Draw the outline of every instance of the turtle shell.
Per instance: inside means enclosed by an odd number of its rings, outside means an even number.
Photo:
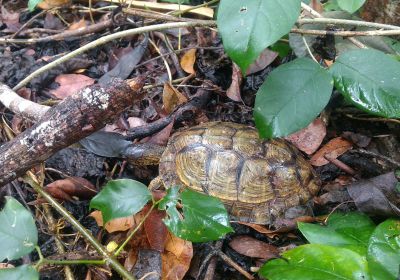
[[[161,178],[165,186],[184,185],[193,190],[204,193],[221,199],[232,216],[241,221],[263,224],[271,224],[276,218],[280,218],[290,208],[301,205],[305,205],[319,190],[319,181],[314,170],[297,149],[285,141],[280,139],[267,141],[260,139],[256,129],[245,125],[227,122],[210,122],[175,133],[170,139],[160,161],[159,169]]]

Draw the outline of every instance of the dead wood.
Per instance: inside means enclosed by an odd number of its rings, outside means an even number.
[[[0,146],[0,186],[12,181],[37,164],[44,161],[56,152],[80,140],[103,127],[107,123],[112,121],[126,108],[132,105],[140,96],[139,92],[143,85],[143,79],[132,80],[128,83],[119,79],[115,79],[105,86],[96,85],[86,88],[67,98],[57,105],[49,109],[38,121],[35,125],[22,133],[12,140]]]

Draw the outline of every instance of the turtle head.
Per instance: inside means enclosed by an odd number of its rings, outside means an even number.
[[[163,152],[164,152],[165,147],[154,144],[145,143],[143,144],[132,144],[125,148],[121,155],[124,159],[125,157],[129,163],[136,166],[153,165],[158,165]]]

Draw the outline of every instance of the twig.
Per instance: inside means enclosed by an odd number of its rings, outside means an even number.
[[[294,28],[289,32],[294,33],[321,36],[331,35],[344,37],[363,36],[391,36],[400,35],[400,30],[381,30],[359,31],[334,31],[318,30],[300,29]]]
[[[310,13],[312,17],[317,18],[323,18],[323,16],[306,4],[302,2],[301,1],[301,5],[302,9]],[[356,39],[354,38],[346,38],[355,45],[360,48],[367,48],[366,46]]]
[[[392,122],[398,124],[400,124],[400,120],[388,118],[367,118],[357,117],[350,114],[345,114],[346,117],[357,120],[366,121],[371,121],[388,122]]]
[[[320,63],[316,60],[316,59],[312,53],[312,51],[310,49],[305,37],[302,35],[301,37],[305,46],[307,50],[307,51],[312,59],[318,64]]]
[[[343,25],[347,25],[363,27],[367,27],[379,29],[398,30],[400,30],[400,27],[398,26],[391,25],[372,22],[361,21],[355,20],[337,19],[333,18],[314,18],[312,19],[300,19],[296,22],[301,25],[304,24],[324,24]]]
[[[161,24],[143,27],[122,31],[102,37],[82,47],[77,49],[54,61],[40,68],[29,75],[23,80],[14,87],[13,90],[17,90],[28,84],[31,80],[45,72],[62,63],[84,52],[117,39],[153,31],[184,27],[209,26],[216,26],[216,21],[203,21],[199,22],[197,21],[195,22],[177,22]]]
[[[376,153],[363,149],[357,149],[353,150],[350,150],[351,153],[356,153],[368,155],[373,157],[381,159],[390,163],[394,165],[399,168],[400,168],[400,162],[397,161],[389,157]]]
[[[52,206],[54,208],[89,242],[104,259],[106,263],[116,270],[121,276],[129,280],[135,280],[135,277],[128,272],[119,262],[118,260],[113,257],[109,255],[107,251],[97,239],[70,214],[66,209],[51,196],[41,188],[41,187],[37,182],[32,179],[34,176],[32,172],[28,171],[24,179],[34,190],[48,201]]]
[[[19,44],[30,44],[42,42],[45,42],[61,40],[65,40],[66,38],[83,36],[84,35],[98,32],[107,28],[113,25],[112,19],[107,20],[94,24],[87,26],[89,27],[82,28],[75,30],[68,30],[57,34],[39,38],[21,39],[16,39],[0,38],[0,44],[14,43]]]
[[[48,11],[44,10],[42,11],[31,18],[18,29],[11,37],[11,38],[15,38],[18,34],[20,34],[21,31],[30,24],[37,18],[41,16],[47,12]]]
[[[225,262],[234,268],[239,272],[245,277],[250,280],[256,279],[251,275],[251,274],[246,271],[240,266],[236,263],[234,261],[221,251],[219,250],[217,254],[218,254],[218,256],[222,258]]]

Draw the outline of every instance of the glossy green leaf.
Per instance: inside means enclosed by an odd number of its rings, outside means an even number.
[[[269,261],[261,267],[259,274],[264,277],[270,280],[333,280],[367,280],[371,279],[368,273],[368,267],[365,258],[350,250],[326,245],[314,244],[309,244],[295,248],[284,253],[281,259],[276,259]]]
[[[254,109],[254,114],[255,122],[261,137],[266,138],[280,137],[288,135],[305,127],[314,120],[327,104],[331,96],[333,85],[332,78],[328,72],[310,59],[306,58],[301,58],[282,65],[275,69],[268,77],[257,93]]]
[[[330,68],[330,72],[333,74],[336,88],[351,102],[359,108],[367,112],[377,115],[390,118],[396,118],[400,117],[400,63],[384,53],[370,49],[364,49],[349,51],[340,56]]]
[[[173,186],[168,189],[166,194],[159,203],[158,205],[158,209],[161,210],[165,210],[169,207],[175,207],[175,206],[180,198],[180,192],[179,194],[180,187],[178,186]]]
[[[34,10],[38,4],[44,1],[45,0],[29,0],[28,3],[28,7],[29,11],[32,11],[30,12],[34,11]]]
[[[22,265],[14,268],[0,269],[0,279],[15,280],[38,280],[39,278],[39,273],[31,266],[26,265]]]
[[[113,219],[121,217],[124,217],[135,214],[143,208],[144,206],[152,197],[151,193],[145,185],[137,181],[128,179],[121,179],[117,180],[109,181],[106,185],[90,202],[90,209],[94,208],[100,210],[102,213],[104,224]]]
[[[329,218],[326,226],[304,223],[299,223],[298,226],[301,232],[310,243],[321,244],[347,248],[353,250],[362,255],[366,255],[367,248],[370,237],[375,228],[375,225],[369,217],[364,214],[357,212],[343,214],[341,213],[333,213]]]
[[[377,226],[370,239],[368,250],[367,259],[369,263],[370,269],[373,279],[380,280],[380,279],[391,280],[399,279],[400,259],[400,221],[391,219],[384,222]]]
[[[249,0],[243,1],[221,0],[218,11],[217,19],[218,29],[222,38],[224,47],[229,56],[235,63],[239,65],[244,74],[249,65],[256,60],[263,50],[274,43],[279,39],[290,31],[297,19],[300,13],[300,0]]]
[[[6,203],[4,208],[0,213],[0,262],[6,259],[11,260],[17,259],[31,252],[37,244],[38,238],[35,222],[30,212],[26,209],[15,199],[11,197],[7,197]]]
[[[350,13],[354,13],[355,12],[362,7],[366,0],[337,0],[337,4],[339,5],[340,9],[344,10]]]
[[[185,189],[181,194],[181,203],[183,207],[183,217],[178,211],[175,205],[168,205],[167,212],[168,217],[164,221],[170,231],[180,238],[194,242],[203,242],[220,239],[226,234],[233,231],[229,224],[229,218],[226,210],[221,201],[216,198],[187,189]]]

